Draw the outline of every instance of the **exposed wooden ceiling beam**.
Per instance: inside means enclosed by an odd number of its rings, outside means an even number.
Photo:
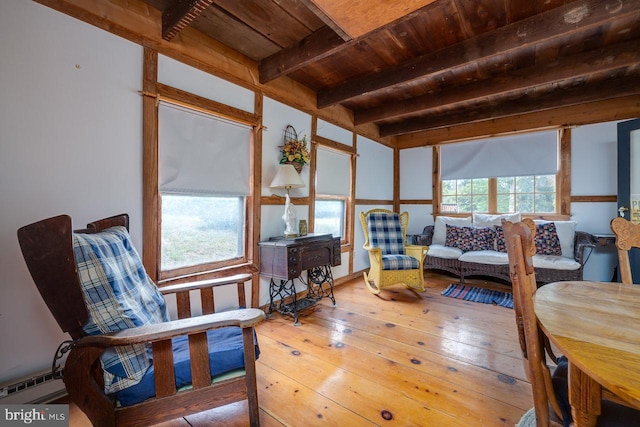
[[[176,0],[162,13],[162,39],[169,41],[190,23],[208,7],[212,4],[214,0]]]
[[[453,127],[440,128],[402,135],[396,137],[397,148],[401,149],[439,145],[483,138],[487,138],[515,133],[526,132],[569,126],[583,125],[635,118],[640,116],[640,95],[632,95],[626,97],[597,101],[575,106],[562,107],[536,112],[496,119],[491,119],[479,122],[468,123]]]
[[[259,78],[261,83],[265,83],[283,75],[290,73],[332,54],[344,45],[344,40],[329,27],[325,26],[303,40],[297,45],[290,48],[281,50],[260,62],[259,67]]]
[[[367,75],[318,92],[317,100],[319,108],[324,108],[356,97],[427,76],[435,76],[469,64],[470,62],[485,61],[495,56],[521,49],[526,46],[538,44],[559,37],[563,37],[630,16],[639,16],[640,0],[631,0],[623,2],[615,2],[616,7],[601,0],[579,0],[520,21],[427,55],[422,56],[395,67]]]
[[[535,112],[585,103],[640,94],[640,86],[638,82],[640,77],[637,73],[628,76],[605,80],[587,85],[581,85],[555,91],[538,96],[510,101],[502,102],[498,105],[490,105],[458,110],[454,113],[428,116],[380,126],[380,136],[394,136],[431,129],[471,123],[488,119],[496,119],[526,113]]]
[[[375,108],[354,111],[354,123],[358,125],[403,116],[408,114],[427,113],[446,108],[462,107],[470,102],[481,101],[487,97],[498,98],[505,98],[521,91],[562,81],[569,78],[584,77],[633,65],[640,66],[640,45],[637,40],[633,40],[611,46],[577,54],[541,65],[537,65],[515,71],[505,77],[498,77],[452,88],[435,93],[412,98],[395,103],[385,104]]]
[[[343,33],[339,27],[332,21],[310,0],[300,0],[319,16],[335,34],[333,36],[328,28],[322,28],[311,35],[295,46],[283,50],[262,60],[260,64],[260,82],[264,84],[277,78],[291,73],[311,63],[321,60],[342,50],[347,49],[360,42],[360,39],[354,39]],[[410,13],[394,21],[400,23],[413,17]],[[381,27],[372,31],[372,33],[386,30]]]

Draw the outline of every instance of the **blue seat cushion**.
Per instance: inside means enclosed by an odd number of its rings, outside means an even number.
[[[242,329],[238,327],[227,327],[218,329],[207,331],[209,353],[210,371],[212,378],[235,370],[244,368],[244,356],[242,334]],[[139,383],[115,394],[121,406],[128,406],[138,403],[155,396],[155,385],[154,368],[152,364],[146,372]],[[188,339],[186,335],[172,339],[176,386],[178,389],[191,384],[191,372]],[[255,354],[258,359],[260,351],[254,331]]]
[[[419,268],[419,261],[415,258],[408,255],[382,255],[382,270],[413,270]]]

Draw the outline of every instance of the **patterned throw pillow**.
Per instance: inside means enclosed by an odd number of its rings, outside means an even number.
[[[506,244],[503,227],[501,226],[495,226],[496,240],[497,251],[500,252],[506,253],[507,251]]]
[[[561,256],[562,254],[559,238],[556,229],[555,225],[552,221],[547,223],[537,224],[535,236],[535,245],[537,254],[548,255],[556,255]]]
[[[463,247],[465,247],[468,239],[468,227],[454,226],[456,225],[445,224],[446,228],[445,246],[458,248],[464,251]]]
[[[459,227],[446,224],[446,235],[445,246],[450,247],[455,247],[460,249],[464,252],[472,251],[493,250],[494,246],[495,234],[494,230],[488,227]]]

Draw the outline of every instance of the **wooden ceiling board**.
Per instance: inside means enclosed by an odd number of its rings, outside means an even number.
[[[353,39],[360,37],[376,29],[386,25],[411,13],[435,1],[436,0],[311,0],[323,13],[329,17],[345,32]]]
[[[455,0],[461,15],[464,17],[465,27],[469,37],[474,37],[504,26],[508,24],[507,15],[504,3],[490,0]]]
[[[209,36],[234,49],[253,60],[257,61],[280,50],[280,46],[234,17],[226,13],[222,10],[216,7],[210,7],[197,18],[193,22],[192,26],[196,29]]]
[[[284,10],[306,27],[313,32],[318,30],[326,24],[300,0],[272,0]]]
[[[312,30],[308,28],[277,3],[273,1],[237,0],[215,0],[215,5],[223,9],[240,21],[262,34],[276,44],[283,48],[289,47],[296,44],[300,40],[311,34]]]

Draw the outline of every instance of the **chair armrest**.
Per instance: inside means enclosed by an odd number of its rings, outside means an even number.
[[[175,393],[174,373],[172,369],[168,372],[164,369],[159,369],[161,365],[173,364],[170,353],[168,358],[165,353],[171,351],[171,338],[179,335],[203,333],[207,330],[228,326],[237,326],[248,328],[258,324],[266,318],[265,313],[258,309],[244,309],[177,320],[159,324],[143,326],[109,334],[82,337],[71,350],[65,364],[63,380],[71,398],[85,413],[96,415],[91,421],[96,425],[116,425],[113,398],[106,395],[95,374],[101,372],[99,359],[106,347],[162,341],[157,353],[154,343],[153,355],[156,372],[163,371],[163,375],[156,374],[156,394],[160,382],[162,391],[166,392],[168,383],[170,392],[164,395]],[[253,331],[244,328],[243,337],[245,352],[245,360],[255,360],[252,352],[247,358],[246,349],[253,340]],[[206,350],[206,341],[197,340],[194,346],[190,346],[190,352],[195,351],[197,355]],[[202,374],[202,363],[198,361],[197,368],[192,364],[192,374],[195,379],[195,372]],[[207,357],[206,362],[206,376],[209,371]]]
[[[261,309],[249,308],[250,309],[235,310],[182,319],[156,324],[143,326],[103,335],[87,336],[80,339],[76,345],[77,348],[84,347],[98,347],[102,348],[125,345],[146,343],[164,340],[178,336],[198,333],[213,329],[230,326],[238,326],[242,328],[253,327],[267,318],[265,314]]]
[[[415,245],[426,246],[430,246],[432,243],[433,234],[434,230],[433,224],[428,226],[424,227],[422,234],[418,234],[413,236],[413,242]]]
[[[194,290],[199,290],[205,288],[211,288],[219,286],[243,283],[252,279],[252,275],[247,273],[239,274],[231,276],[218,278],[172,285],[160,287],[159,290],[163,295]]]
[[[406,254],[415,258],[419,260],[423,260],[426,255],[427,249],[429,249],[425,246],[417,245],[406,245],[405,248]]]
[[[588,259],[591,253],[598,243],[597,238],[593,235],[589,233],[580,231],[576,231],[574,241],[574,259],[584,266]],[[585,257],[585,250],[588,249],[590,250],[588,251]]]

